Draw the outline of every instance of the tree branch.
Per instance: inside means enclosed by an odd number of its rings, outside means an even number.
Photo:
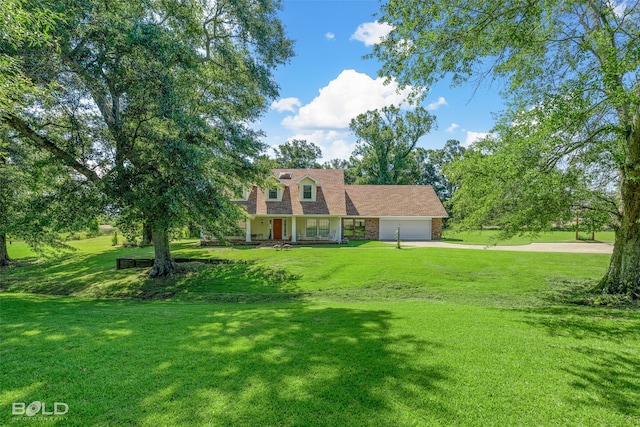
[[[0,121],[6,124],[34,143],[36,146],[49,152],[59,159],[68,166],[71,167],[84,176],[90,181],[97,182],[101,179],[98,174],[81,163],[73,156],[59,147],[52,141],[46,137],[39,134],[35,131],[24,121],[18,117],[10,113],[5,113],[0,116]]]

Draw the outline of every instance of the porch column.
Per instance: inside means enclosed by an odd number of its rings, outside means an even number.
[[[291,220],[292,222],[292,232],[291,239],[292,243],[298,242],[297,241],[296,222],[296,217],[294,216],[293,215]]]
[[[338,243],[342,243],[342,217],[338,217],[338,221],[337,236],[336,235],[337,241]]]
[[[251,242],[251,220],[249,217],[245,222],[246,226],[245,227],[245,234],[246,232],[245,241],[247,242]]]

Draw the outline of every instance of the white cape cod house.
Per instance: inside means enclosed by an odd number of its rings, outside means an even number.
[[[441,238],[442,222],[448,215],[432,187],[420,185],[344,185],[344,170],[334,169],[274,169],[272,179],[273,185],[263,189],[256,186],[246,190],[236,203],[245,207],[249,217],[241,226],[244,230],[244,236],[234,236],[251,243],[271,240],[296,242],[307,241],[327,241],[340,242],[345,239],[393,240],[399,226],[401,240],[429,240]]]

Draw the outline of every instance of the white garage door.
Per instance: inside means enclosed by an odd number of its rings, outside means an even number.
[[[395,240],[397,227],[400,227],[400,236],[401,240],[431,240],[431,219],[411,220],[406,220],[380,219],[380,240]]]

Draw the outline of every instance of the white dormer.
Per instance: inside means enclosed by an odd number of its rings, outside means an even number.
[[[295,181],[299,189],[299,200],[303,202],[308,201],[316,202],[317,193],[317,187],[320,186],[320,181],[317,180],[309,175],[306,175]]]
[[[264,197],[267,202],[274,201],[281,202],[285,187],[286,188],[289,185],[276,177],[270,177],[269,180],[269,185],[265,188],[263,190]]]

